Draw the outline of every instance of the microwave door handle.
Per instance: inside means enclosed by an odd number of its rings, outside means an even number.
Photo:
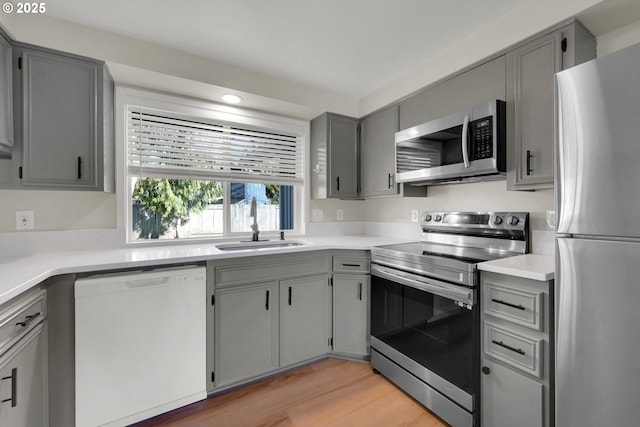
[[[462,150],[463,160],[465,168],[469,168],[468,145],[468,135],[469,119],[470,119],[469,115],[465,115],[463,123],[462,134],[462,139],[461,137],[462,145]]]

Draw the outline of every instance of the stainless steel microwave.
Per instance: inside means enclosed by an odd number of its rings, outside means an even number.
[[[506,142],[505,101],[492,100],[444,117],[400,131],[395,134],[396,160],[396,179],[398,183],[411,183],[417,185],[423,185],[501,179],[505,179],[506,165]]]

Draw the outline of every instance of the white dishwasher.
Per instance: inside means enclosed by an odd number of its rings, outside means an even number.
[[[206,398],[206,268],[189,266],[145,271],[108,274],[78,279],[75,283],[75,347],[76,427],[124,426]]]

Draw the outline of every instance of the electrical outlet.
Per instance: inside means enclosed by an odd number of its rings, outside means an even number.
[[[343,209],[337,209],[336,215],[337,221],[343,221],[344,219],[344,213]]]
[[[549,228],[555,229],[556,224],[556,220],[555,211],[553,210],[547,210],[546,213],[546,221]]]
[[[16,211],[16,230],[29,230],[34,229],[34,211]]]
[[[414,222],[418,222],[419,220],[419,210],[417,209],[413,209],[411,213],[411,221]]]

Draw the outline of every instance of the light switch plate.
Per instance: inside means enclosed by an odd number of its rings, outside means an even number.
[[[413,209],[411,213],[411,221],[414,222],[418,222],[419,220],[419,210],[417,209]]]
[[[337,209],[336,215],[337,219],[337,221],[343,221],[344,219],[344,210],[342,209]]]
[[[29,230],[34,229],[34,211],[16,211],[16,230]]]

